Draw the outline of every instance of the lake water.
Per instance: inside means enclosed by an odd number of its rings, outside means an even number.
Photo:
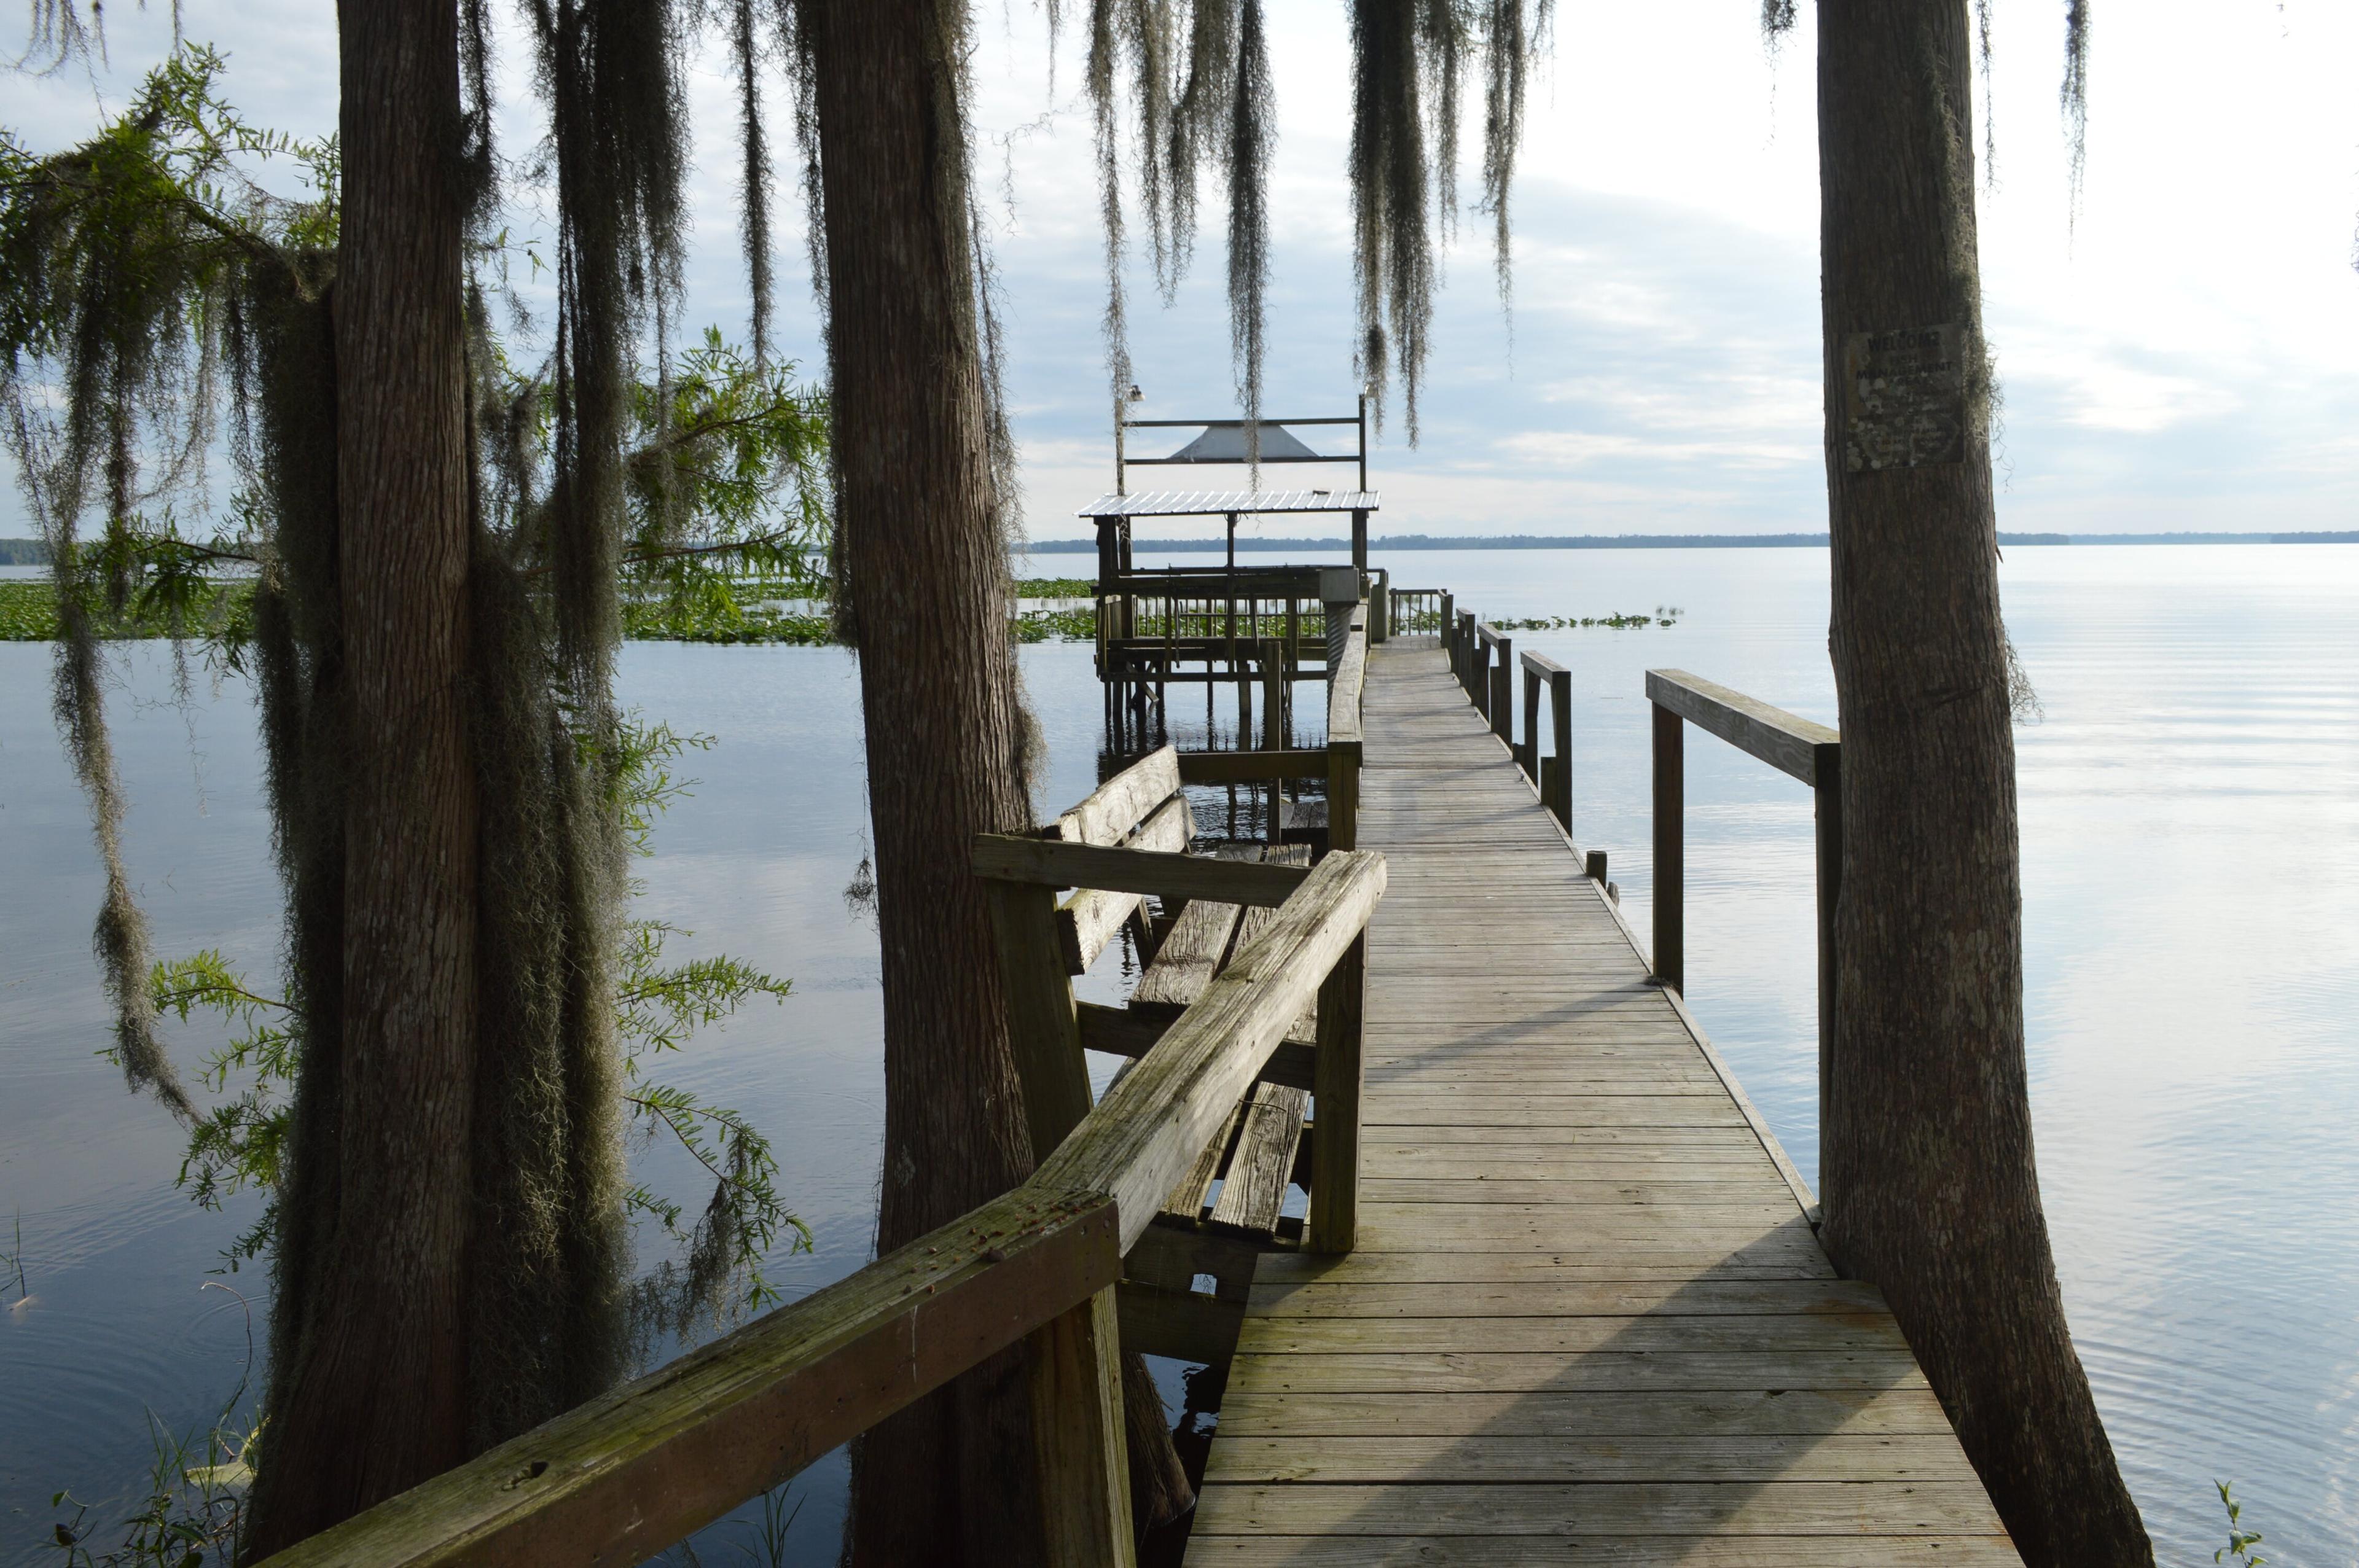
[[[2118,1450],[2168,1563],[2205,1562],[2223,1534],[2212,1479],[2232,1479],[2284,1568],[2346,1568],[2359,1558],[2359,547],[2077,547],[2012,550],[2002,570],[2009,623],[2047,714],[2019,732],[2032,1087],[2043,1184],[2071,1318]],[[265,1281],[209,1272],[252,1208],[202,1214],[172,1189],[180,1141],[169,1120],[94,1057],[106,1020],[87,938],[99,885],[85,816],[47,713],[49,648],[0,643],[0,1227],[20,1221],[28,1305],[0,1315],[0,1563],[45,1560],[53,1490],[114,1506],[147,1471],[149,1419],[178,1433],[202,1425],[236,1387],[246,1359],[245,1312],[216,1281],[261,1302]],[[868,1255],[882,1110],[875,935],[842,895],[865,849],[854,664],[840,650],[632,644],[620,665],[625,702],[720,743],[690,768],[703,782],[658,828],[641,912],[690,928],[680,957],[726,951],[795,979],[795,992],[692,1041],[671,1076],[748,1112],[777,1141],[784,1189],[814,1232],[813,1251],[776,1260],[789,1296],[841,1277]],[[1648,927],[1646,667],[1674,665],[1832,723],[1823,550],[1378,553],[1397,586],[1451,588],[1460,605],[1506,617],[1681,609],[1676,627],[1516,634],[1575,672],[1575,838],[1607,851],[1638,930]],[[1688,745],[1689,1000],[1807,1174],[1816,1174],[1810,806],[1800,786],[1701,734]],[[211,946],[267,974],[278,927],[247,689],[197,668],[184,704],[164,648],[126,649],[111,713],[133,806],[126,845],[164,955]],[[1095,784],[1101,707],[1085,645],[1026,648],[1026,676],[1050,746],[1041,806],[1069,804]],[[839,1461],[796,1482],[795,1562],[832,1563],[843,1497]],[[691,1192],[682,1156],[651,1146],[638,1159],[646,1180]],[[1027,575],[1067,575],[1088,557],[1044,556]],[[1111,961],[1085,983],[1093,995],[1120,993]]]

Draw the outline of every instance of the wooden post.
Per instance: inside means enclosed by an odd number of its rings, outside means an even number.
[[[1331,743],[1329,771],[1329,846],[1331,849],[1356,849],[1356,820],[1360,791],[1361,752],[1359,744],[1335,745]]]
[[[1456,668],[1455,654],[1457,642],[1454,614],[1454,593],[1446,591],[1440,594],[1439,632],[1445,649],[1451,654],[1452,669]]]
[[[1667,987],[1683,991],[1683,720],[1678,713],[1658,703],[1653,706],[1653,788],[1654,931],[1653,970],[1656,979]]]
[[[1512,640],[1505,637],[1497,639],[1497,664],[1490,673],[1490,699],[1487,710],[1493,730],[1514,751],[1513,678],[1514,670]]]
[[[1262,750],[1283,750],[1290,744],[1291,721],[1286,704],[1283,645],[1277,638],[1264,638],[1258,643],[1263,666],[1263,696]],[[1283,841],[1282,804],[1283,784],[1274,778],[1264,786],[1256,786],[1256,795],[1266,795],[1266,842],[1276,846]]]
[[[1289,721],[1284,698],[1284,661],[1283,643],[1275,638],[1264,638],[1259,643],[1263,670],[1263,705],[1264,708],[1261,749],[1282,750],[1288,744]]]
[[[1029,1336],[1029,1383],[1046,1551],[1044,1561],[1053,1568],[1130,1568],[1135,1560],[1115,1290],[1108,1286]]]
[[[1312,1137],[1310,1208],[1304,1245],[1311,1253],[1347,1253],[1354,1247],[1363,1064],[1365,939],[1364,934],[1345,952],[1321,988],[1318,1008],[1317,1048],[1314,1062],[1314,1132]]]
[[[1515,765],[1524,770],[1524,778],[1528,778],[1534,790],[1540,788],[1540,671],[1527,670],[1524,674],[1524,744],[1515,749]],[[1540,796],[1544,803],[1549,795],[1544,793]]]
[[[1367,513],[1364,508],[1353,512],[1352,537],[1353,565],[1364,571],[1367,567],[1368,539]]]
[[[1573,762],[1571,741],[1571,697],[1570,671],[1559,671],[1550,676],[1551,714],[1555,750],[1555,766],[1546,789],[1547,804],[1569,836],[1571,831],[1572,781]]]
[[[1121,635],[1126,640],[1136,638],[1136,600],[1126,581],[1136,570],[1132,544],[1133,524],[1126,516],[1120,524],[1118,549],[1121,568],[1126,583],[1122,597]]]
[[[1055,918],[1056,894],[1046,887],[989,880],[985,883],[1014,1054],[1035,1161],[1045,1160],[1089,1111],[1093,1103],[1071,984],[1062,958]]]
[[[1586,877],[1602,884],[1608,879],[1608,853],[1603,850],[1586,851],[1584,869]]]
[[[1287,601],[1284,649],[1284,666],[1288,682],[1286,696],[1288,736],[1293,733],[1291,719],[1300,672],[1300,633],[1299,601],[1290,597]]]
[[[1815,754],[1817,964],[1819,996],[1820,1195],[1822,1212],[1826,1212],[1826,1172],[1832,1167],[1825,1142],[1831,1130],[1841,1125],[1832,1108],[1836,971],[1835,922],[1842,879],[1843,837],[1840,744],[1817,746]]]

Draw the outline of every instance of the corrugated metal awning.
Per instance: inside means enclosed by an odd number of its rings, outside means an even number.
[[[1378,492],[1349,490],[1304,490],[1281,492],[1235,492],[1164,491],[1125,495],[1107,493],[1076,513],[1077,516],[1091,518],[1158,516],[1201,516],[1289,514],[1374,512],[1379,509]]]
[[[1203,433],[1169,458],[1161,460],[1129,460],[1134,462],[1243,464],[1247,460],[1245,420],[1208,422]],[[1263,461],[1353,461],[1354,453],[1332,460],[1323,459],[1294,435],[1275,422],[1258,421],[1259,456]]]

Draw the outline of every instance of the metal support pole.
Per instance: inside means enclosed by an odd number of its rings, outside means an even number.
[[[1364,392],[1358,399],[1358,488],[1363,492],[1366,492],[1368,483],[1366,395]]]

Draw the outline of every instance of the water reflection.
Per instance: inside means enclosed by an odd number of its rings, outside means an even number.
[[[2043,1175],[2069,1308],[2117,1444],[2166,1560],[2198,1561],[2217,1535],[2211,1477],[2232,1478],[2286,1568],[2349,1563],[2359,1545],[2359,548],[2327,546],[2012,550],[2003,569],[2009,621],[2049,717],[2019,733],[2034,1104]],[[145,1407],[178,1430],[209,1415],[236,1380],[245,1353],[239,1319],[200,1286],[252,1208],[204,1215],[171,1189],[179,1134],[93,1055],[106,1022],[87,939],[99,886],[85,817],[46,713],[47,649],[0,644],[0,1225],[21,1207],[33,1308],[0,1325],[0,1563],[42,1559],[51,1490],[104,1498],[145,1470]],[[702,782],[658,829],[643,913],[684,925],[680,958],[727,951],[795,980],[795,993],[691,1041],[676,1076],[769,1130],[816,1250],[774,1262],[789,1296],[842,1277],[868,1255],[882,1117],[875,932],[840,896],[867,849],[855,666],[840,650],[633,644],[621,662],[625,702],[722,743],[695,762]],[[1575,673],[1575,837],[1609,853],[1633,923],[1647,927],[1646,667],[1676,665],[1831,723],[1822,551],[1379,553],[1399,586],[1451,586],[1462,605],[1508,615],[1598,614],[1665,601],[1687,608],[1677,627],[1516,634]],[[1727,748],[1698,741],[1688,748],[1689,1000],[1806,1173],[1815,1176],[1810,817],[1808,792]],[[166,954],[211,946],[266,969],[278,935],[249,702],[240,683],[200,684],[188,714],[171,708],[168,663],[144,648],[129,654],[114,703],[119,758],[134,800],[126,847]],[[1026,647],[1025,677],[1048,749],[1036,804],[1045,811],[1084,796],[1110,764],[1088,646]],[[832,1460],[799,1482],[798,1562],[832,1563],[843,1473]],[[1173,700],[1172,739],[1234,744],[1234,725]],[[685,1184],[675,1151],[647,1148],[645,1179]],[[1082,994],[1119,1000],[1122,967],[1102,961]],[[1226,794],[1199,795],[1199,822],[1227,834]],[[1266,832],[1247,799],[1236,836]]]

